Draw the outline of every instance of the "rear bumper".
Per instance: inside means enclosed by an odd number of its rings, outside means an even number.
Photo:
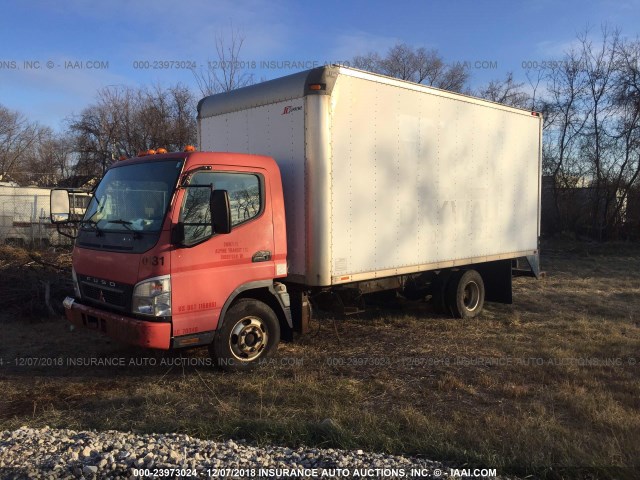
[[[166,350],[170,348],[171,342],[172,325],[168,322],[159,322],[145,321],[108,312],[77,303],[73,298],[67,297],[64,302],[66,317],[73,325],[99,331],[121,342],[148,348],[162,349]]]

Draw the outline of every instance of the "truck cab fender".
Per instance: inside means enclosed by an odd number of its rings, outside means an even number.
[[[230,307],[237,299],[244,298],[252,298],[261,301],[269,306],[274,312],[282,324],[287,325],[291,330],[293,327],[290,305],[290,298],[285,285],[279,282],[274,282],[271,280],[260,280],[246,283],[238,287],[232,292],[223,305],[216,330],[220,330],[224,321],[227,312]]]

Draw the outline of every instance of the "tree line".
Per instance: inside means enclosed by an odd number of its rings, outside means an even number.
[[[161,146],[170,150],[182,150],[186,144],[196,144],[196,127],[195,112],[197,99],[192,91],[184,85],[165,87],[158,86],[136,88],[124,86],[109,86],[98,91],[95,102],[83,109],[80,113],[65,120],[65,128],[60,132],[54,132],[49,128],[28,120],[24,115],[0,105],[0,181],[11,181],[24,185],[53,186],[62,180],[77,177],[80,184],[83,178],[102,176],[111,164],[121,158],[134,156],[140,151]]]
[[[398,43],[384,53],[372,52],[354,57],[351,63],[355,67],[439,88],[473,95],[503,104],[542,112],[544,120],[543,160],[545,208],[543,221],[548,232],[567,230],[585,233],[600,239],[622,234],[629,224],[629,218],[640,213],[640,41],[626,39],[619,31],[604,27],[596,36],[587,30],[578,36],[561,58],[544,68],[526,71],[524,82],[516,81],[513,71],[476,89],[470,87],[471,73],[465,65],[447,62],[438,51]],[[54,185],[63,179],[101,176],[112,163],[122,157],[135,156],[139,151],[162,146],[172,151],[197,142],[196,103],[201,96],[234,89],[254,83],[253,76],[237,68],[244,37],[236,29],[228,39],[216,37],[216,49],[222,68],[192,71],[199,94],[184,85],[131,87],[113,86],[99,89],[93,103],[66,120],[60,133],[31,121],[22,114],[0,105],[0,181],[14,181],[20,184]]]

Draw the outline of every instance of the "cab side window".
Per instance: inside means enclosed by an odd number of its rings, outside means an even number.
[[[244,173],[233,173],[204,171],[195,173],[191,179],[189,186],[186,190],[179,220],[184,224],[185,238],[185,245],[194,244],[202,241],[212,236],[211,221],[211,214],[209,206],[210,186],[218,190],[227,190],[230,202],[232,226],[237,226],[256,217],[262,210],[263,206],[261,182],[259,175]]]
[[[214,173],[214,188],[218,189],[227,190],[229,196],[231,211],[232,227],[250,220],[258,215],[262,209],[260,181],[258,175],[239,173]]]

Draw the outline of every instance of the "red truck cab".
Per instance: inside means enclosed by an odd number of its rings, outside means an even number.
[[[181,152],[140,156],[115,163],[99,183],[79,225],[73,253],[73,274],[75,297],[68,297],[64,302],[67,317],[75,326],[94,328],[120,341],[148,348],[164,349],[208,345],[213,358],[222,366],[245,367],[271,355],[278,345],[281,330],[291,328],[289,297],[285,285],[276,280],[287,276],[287,251],[284,202],[279,169],[272,157],[230,153]],[[58,224],[66,220],[64,194],[69,195],[65,190],[52,192],[52,220]]]

